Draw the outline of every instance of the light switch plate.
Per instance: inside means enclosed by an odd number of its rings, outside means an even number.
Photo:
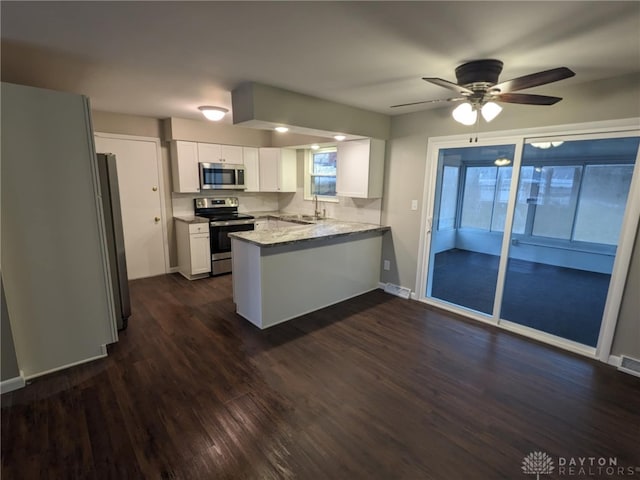
[[[411,203],[411,210],[417,210],[418,208],[418,201],[416,200],[412,200]]]

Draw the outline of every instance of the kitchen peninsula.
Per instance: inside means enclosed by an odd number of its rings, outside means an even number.
[[[390,227],[371,224],[330,220],[321,220],[316,223],[291,227],[235,233],[229,235],[232,240],[233,262],[233,294],[237,312],[259,328],[263,329],[378,288],[380,272],[382,236]]]

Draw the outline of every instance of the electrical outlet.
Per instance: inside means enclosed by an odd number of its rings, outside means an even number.
[[[411,203],[411,210],[417,210],[418,208],[418,201],[416,200],[412,200]]]
[[[388,260],[384,260],[383,265],[383,269],[387,271],[391,270],[390,269],[390,261]]]

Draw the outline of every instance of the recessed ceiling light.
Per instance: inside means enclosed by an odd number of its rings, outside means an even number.
[[[310,148],[314,150],[315,150],[319,149],[319,145],[315,144],[312,144]]]
[[[346,136],[341,134],[339,134],[334,136],[334,139],[338,141],[342,141],[345,140]]]
[[[284,133],[290,130],[289,129],[288,127],[281,126],[277,126],[279,127],[275,127],[275,130],[280,133]]]
[[[222,107],[210,106],[200,106],[198,108],[208,120],[214,121],[218,121],[222,119],[228,111],[228,109]]]

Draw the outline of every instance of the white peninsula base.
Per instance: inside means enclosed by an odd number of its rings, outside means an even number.
[[[237,313],[262,329],[266,328],[378,288],[383,232],[378,231],[325,239],[266,247],[232,237],[233,265],[233,293]]]

